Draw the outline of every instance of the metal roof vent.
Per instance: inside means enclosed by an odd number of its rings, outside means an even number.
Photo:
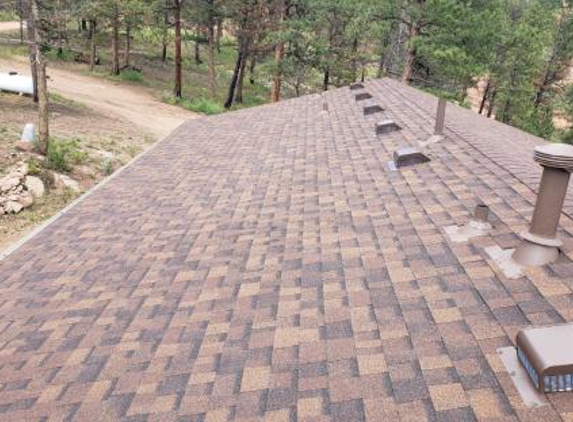
[[[445,122],[446,109],[447,105],[447,100],[440,98],[438,102],[438,106],[437,111],[435,125],[434,134],[439,136],[443,135]]]
[[[492,228],[491,224],[488,222],[490,210],[488,206],[480,203],[475,208],[474,214],[466,225],[460,227],[456,225],[445,227],[444,229],[449,238],[455,243],[466,242],[472,238],[487,235]]]
[[[573,391],[573,323],[546,327],[522,329],[517,335],[517,353],[519,360],[529,375],[535,386],[539,391],[544,393],[555,392]]]
[[[356,90],[363,89],[365,88],[363,84],[361,83],[354,83],[350,85],[350,90]]]
[[[435,121],[434,134],[427,139],[423,141],[418,142],[419,146],[423,148],[428,146],[439,142],[443,140],[444,138],[443,134],[444,130],[447,102],[446,100],[439,98]]]
[[[375,131],[377,135],[382,135],[401,130],[402,128],[393,121],[389,119],[386,119],[376,123],[375,127]]]
[[[571,171],[573,171],[573,146],[562,144],[549,144],[534,148],[534,160],[544,167],[532,221],[528,232],[522,234],[523,242],[515,251],[512,256],[513,260],[524,266],[541,266],[557,260],[559,256],[559,248],[563,244],[557,237],[557,230],[568,186]]]
[[[401,148],[394,152],[394,163],[397,168],[405,167],[425,163],[430,161],[430,159],[416,148],[414,147],[404,147],[406,148]]]
[[[360,93],[355,96],[356,101],[361,101],[373,98],[371,94],[367,92],[363,92],[365,93]]]
[[[382,112],[385,110],[380,106],[377,104],[372,104],[374,105],[369,105],[364,107],[363,112],[364,110],[364,115],[367,116]]]

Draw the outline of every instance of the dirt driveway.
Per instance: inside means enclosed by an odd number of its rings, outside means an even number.
[[[19,30],[20,26],[19,22],[0,22],[0,32],[10,32]]]
[[[201,115],[177,107],[165,104],[156,99],[149,93],[143,89],[124,85],[103,79],[82,75],[69,71],[53,68],[48,68],[50,90],[67,98],[84,104],[91,108],[116,117],[121,117],[161,140],[186,120],[196,118]],[[0,72],[15,71],[28,76],[30,72],[25,59],[16,58],[9,60],[0,60]]]

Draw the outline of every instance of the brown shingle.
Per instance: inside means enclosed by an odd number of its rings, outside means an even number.
[[[565,239],[564,262],[529,272],[518,280],[507,280],[483,252],[485,246],[513,247],[531,217],[540,170],[531,158],[531,149],[541,140],[453,105],[448,107],[445,140],[428,147],[432,162],[391,173],[386,166],[396,149],[423,140],[432,133],[436,98],[386,78],[365,84],[384,112],[367,117],[348,88],[186,123],[157,147],[69,211],[0,264],[0,351],[0,410],[6,420],[121,418],[131,417],[152,420],[342,420],[554,420],[571,418],[571,392],[556,397],[546,409],[525,409],[495,350],[512,344],[516,330],[527,325],[573,321],[571,270],[573,220],[563,215],[560,236]],[[454,245],[444,235],[444,226],[466,223],[477,201],[489,204],[495,227],[489,235]],[[373,125],[381,117],[393,119],[403,129],[375,139]],[[564,211],[573,212],[569,200]]]

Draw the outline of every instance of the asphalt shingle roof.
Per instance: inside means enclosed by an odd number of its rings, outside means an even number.
[[[398,146],[414,145],[432,134],[435,98],[385,78],[365,84],[367,91],[404,130],[376,137],[373,126],[381,114],[366,116],[348,88],[187,123],[151,151],[0,263],[0,420],[261,421],[360,421],[429,420],[548,421],[573,419],[573,393],[549,395],[550,407],[526,409],[497,353],[497,348],[512,345],[519,328],[532,325],[573,321],[573,221],[564,214],[559,235],[565,242],[565,262],[526,272],[522,278],[508,280],[482,250],[487,246],[515,247],[531,217],[540,170],[530,157],[533,146],[543,141],[451,105],[448,109],[446,140],[428,147],[431,162],[391,173],[386,164]],[[455,244],[444,235],[444,226],[466,223],[477,202],[490,205],[494,227],[490,235]]]

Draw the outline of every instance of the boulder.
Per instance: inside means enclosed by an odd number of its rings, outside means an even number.
[[[4,206],[4,211],[8,214],[16,214],[22,211],[23,207],[23,205],[18,202],[12,201],[8,201]]]
[[[10,174],[4,178],[0,180],[0,193],[3,192],[7,192],[17,187],[20,183],[21,179],[13,174]]]
[[[35,176],[27,176],[24,183],[29,192],[36,198],[42,198],[45,194],[45,187],[43,181],[39,178]]]
[[[26,152],[32,152],[35,148],[34,142],[30,142],[25,140],[21,140],[17,142],[16,142],[15,146],[19,151]]]
[[[34,203],[34,197],[31,193],[26,191],[21,194],[17,202],[22,205],[23,208],[27,208],[31,207]]]
[[[78,182],[68,176],[61,174],[54,174],[55,178],[55,182],[57,187],[60,188],[68,189],[76,193],[80,193],[80,187]]]

